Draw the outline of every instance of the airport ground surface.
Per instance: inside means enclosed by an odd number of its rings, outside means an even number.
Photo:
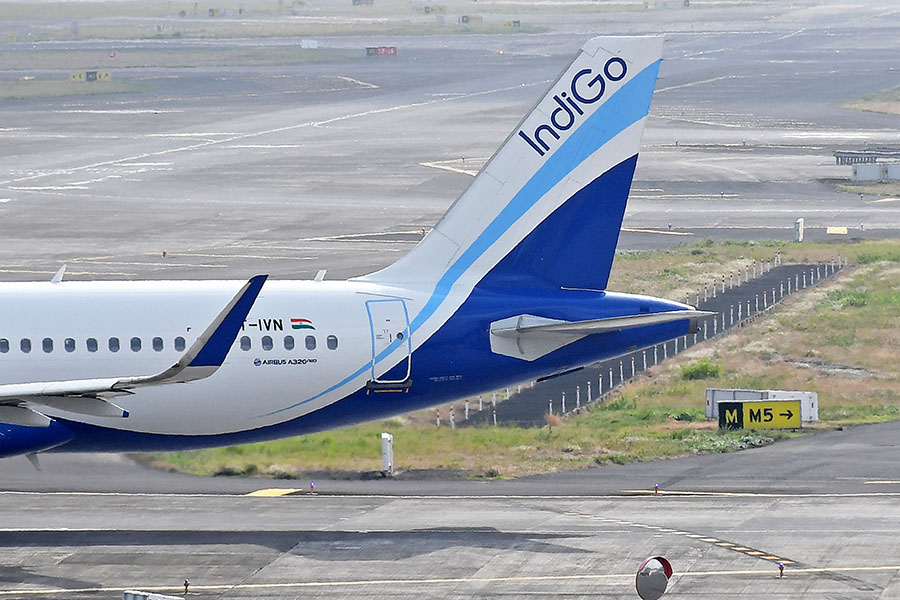
[[[73,41],[48,44],[0,43],[0,79],[18,79],[27,73],[2,69],[31,48],[97,52],[97,64],[117,78],[140,84],[146,91],[112,95],[0,101],[3,170],[0,174],[0,276],[9,281],[48,277],[65,261],[71,277],[242,277],[266,270],[279,277],[304,278],[328,268],[330,278],[358,275],[393,261],[435,222],[590,34],[668,33],[664,59],[626,217],[621,249],[643,249],[702,239],[791,239],[794,220],[804,216],[811,237],[824,237],[825,226],[849,226],[852,235],[885,237],[900,225],[898,202],[835,191],[831,179],[850,177],[850,167],[834,165],[833,150],[870,144],[900,146],[897,116],[844,109],[841,104],[900,84],[896,47],[900,20],[895,9],[881,2],[758,3],[696,3],[692,9],[560,14],[544,10],[524,20],[551,28],[545,34],[329,37],[318,39],[321,49],[347,58],[337,63],[249,67],[115,69],[115,61],[133,52],[296,45],[296,39],[232,40]],[[365,46],[397,45],[398,57],[364,57]],[[67,70],[26,72],[31,76],[66,79]],[[664,230],[671,221],[676,234],[642,232]]]
[[[119,456],[44,455],[44,471],[38,474],[23,458],[1,462],[0,523],[0,597],[112,598],[121,595],[121,588],[159,589],[172,593],[186,577],[192,582],[192,598],[512,597],[633,598],[633,572],[645,557],[662,553],[676,568],[669,598],[895,598],[900,592],[900,479],[900,423],[885,423],[822,433],[736,454],[702,456],[497,482],[441,481],[317,481],[315,497],[306,492],[307,482],[233,478],[205,478],[149,471]],[[303,487],[302,494],[278,497],[246,496],[257,489]],[[785,564],[785,578],[778,578],[778,563]],[[662,490],[658,497],[650,493],[657,482]]]
[[[644,249],[703,239],[791,239],[794,219],[805,216],[812,237],[823,237],[826,225],[848,226],[857,237],[893,237],[900,223],[899,203],[837,192],[829,180],[849,177],[850,168],[835,166],[832,150],[868,144],[900,145],[898,116],[850,111],[841,104],[900,84],[896,47],[900,26],[897,9],[884,2],[716,3],[711,9],[696,1],[691,10],[539,16],[547,34],[320,38],[320,47],[349,57],[337,64],[255,67],[114,69],[113,77],[139,82],[146,91],[119,95],[0,101],[0,279],[47,279],[65,261],[71,278],[240,278],[263,271],[287,278],[309,277],[325,267],[334,278],[360,274],[390,262],[410,248],[419,231],[432,225],[589,35],[670,32],[620,248]],[[23,459],[0,461],[0,598],[115,598],[123,588],[177,588],[186,576],[193,582],[191,597],[582,597],[633,598],[633,573],[642,559],[659,552],[672,560],[679,575],[670,593],[672,598],[894,598],[900,596],[900,424],[883,424],[820,434],[732,455],[713,455],[500,482],[319,482],[317,496],[247,497],[254,490],[298,483],[243,479],[205,479],[143,470],[124,458],[48,455],[39,474]],[[56,47],[122,52],[163,42],[87,42]],[[18,79],[25,73],[2,68],[32,45],[1,43],[0,79]],[[399,57],[363,58],[364,46],[398,45]],[[221,41],[220,45],[297,43],[294,39]],[[186,49],[220,43],[184,40],[170,43]],[[784,579],[777,578],[777,561],[787,564]],[[645,496],[658,482],[664,495]]]

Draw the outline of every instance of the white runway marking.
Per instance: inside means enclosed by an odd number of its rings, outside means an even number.
[[[95,265],[126,266],[159,267],[197,268],[226,268],[226,265],[206,264],[196,264],[176,262],[152,262],[130,261],[116,261],[85,259],[77,259],[70,259],[70,263],[75,263]]]
[[[135,277],[138,273],[132,272],[104,271],[76,271],[68,270],[67,275],[88,276],[110,276]],[[57,270],[47,270],[18,268],[6,268],[0,269],[0,273],[23,275],[47,275],[54,274]]]
[[[44,191],[57,191],[80,190],[88,190],[88,186],[78,185],[73,183],[59,186],[8,186],[7,189],[17,191],[27,191],[31,192]]]
[[[466,163],[460,159],[452,159],[454,160],[427,162],[423,162],[419,163],[421,166],[454,172],[475,177],[481,168],[471,169],[466,169],[453,165],[464,164]],[[471,159],[475,162],[481,162],[478,164],[483,164],[487,159]]]
[[[350,77],[344,76],[336,76],[337,79],[345,81],[351,83],[355,84],[363,88],[372,89],[379,89],[378,85],[366,82],[361,81]]]
[[[518,576],[425,578],[419,579],[386,579],[331,581],[304,581],[254,584],[249,583],[200,585],[191,585],[191,591],[272,590],[298,588],[326,588],[345,587],[437,585],[521,583],[552,581],[597,581],[633,580],[635,575],[631,573],[621,573],[599,574],[586,573],[582,574]],[[42,588],[7,590],[0,591],[0,596],[34,596],[94,593],[120,593],[134,588],[96,587],[92,588]],[[821,574],[826,573],[879,572],[900,571],[900,564],[894,565],[859,566],[816,568],[790,568],[787,572],[792,576]],[[709,577],[771,576],[771,569],[758,569],[678,572],[678,578]],[[142,586],[142,591],[159,593],[184,591],[178,586]]]
[[[301,149],[307,146],[306,145],[300,144],[234,144],[226,147],[230,149]]]
[[[381,232],[362,233],[348,234],[342,234],[330,236],[307,238],[301,238],[297,241],[305,242],[320,241],[381,241],[373,238],[385,237],[399,235],[423,235],[427,232],[422,229],[416,230],[395,231]],[[399,240],[385,240],[390,242],[394,242]]]
[[[169,255],[174,257],[181,256],[204,258],[211,258],[232,259],[236,258],[247,259],[270,260],[316,260],[318,257],[302,256],[304,255],[294,256],[260,255],[240,254],[228,254],[200,253],[186,252],[182,255],[178,254]]]
[[[246,133],[186,133],[154,134],[159,137],[217,137],[222,139],[208,139],[192,144],[125,157],[56,170],[54,174],[65,175],[92,169],[117,165],[126,162],[164,156],[201,149],[212,146],[228,144],[242,140],[311,127],[323,127],[331,124],[359,118],[449,102],[461,99],[474,98],[543,84],[543,82],[534,82],[469,93],[456,97],[420,101],[373,109],[334,117],[317,121],[309,121],[281,127]],[[45,177],[46,173],[41,173],[0,181],[1,186]]]
[[[653,490],[622,490],[621,494],[585,495],[539,495],[517,494],[480,495],[388,494],[350,494],[338,493],[332,494],[317,488],[315,495],[305,494],[292,495],[291,498],[313,498],[387,500],[424,500],[441,501],[464,500],[561,500],[582,501],[597,500],[640,501],[657,493]],[[658,495],[698,497],[767,498],[781,499],[800,498],[845,498],[868,497],[900,497],[900,492],[794,493],[709,492],[697,491],[667,491],[659,490]],[[34,496],[110,497],[195,497],[242,498],[245,492],[225,493],[163,493],[46,491],[48,492],[0,490],[0,497],[7,495]]]
[[[684,232],[665,230],[624,227],[623,227],[621,229],[622,232],[640,233],[646,233],[666,235],[683,236],[692,236],[695,234],[691,232]]]
[[[55,110],[54,113],[61,114],[118,114],[125,115],[148,114],[179,113],[184,112],[180,109],[69,109],[65,110]]]
[[[746,498],[837,498],[895,496],[900,496],[900,492],[860,492],[838,493],[802,493],[790,494],[739,492],[674,491],[636,490],[622,490],[627,494],[638,494],[642,496],[653,495],[661,495],[700,497],[723,497]]]
[[[717,77],[680,84],[657,89],[655,93],[661,93],[684,88],[711,83],[731,78],[731,76],[719,76]]]

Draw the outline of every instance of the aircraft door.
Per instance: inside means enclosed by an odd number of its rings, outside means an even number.
[[[404,299],[385,299],[383,300],[371,300],[366,302],[370,322],[372,343],[372,382],[386,384],[396,384],[408,382],[411,371],[411,342],[409,332],[409,325],[408,314]],[[403,350],[404,358],[399,364],[379,376],[377,374],[380,367],[377,363],[385,357],[388,349],[392,352],[399,346]]]

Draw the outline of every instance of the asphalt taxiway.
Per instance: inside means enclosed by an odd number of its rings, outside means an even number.
[[[319,47],[345,60],[320,64],[199,68],[116,68],[105,52],[115,46],[119,57],[160,48],[160,40],[117,43],[92,40],[53,43],[55,49],[97,52],[114,76],[146,90],[126,94],[0,101],[3,169],[0,173],[0,277],[9,281],[49,277],[65,262],[69,278],[240,278],[264,271],[283,278],[309,278],[322,268],[337,278],[362,274],[394,261],[433,225],[588,37],[598,34],[667,34],[664,56],[626,217],[621,249],[659,248],[700,239],[791,239],[795,219],[805,217],[809,236],[825,237],[825,226],[849,227],[849,237],[891,237],[900,224],[897,199],[840,192],[833,182],[850,178],[850,167],[834,165],[833,150],[872,144],[900,146],[896,115],[851,110],[844,103],[900,84],[895,48],[900,26],[896,11],[878,2],[823,3],[813,1],[788,5],[773,3],[700,3],[688,10],[558,13],[543,9],[526,18],[550,32],[524,35],[340,36],[319,38]],[[252,40],[183,40],[168,40],[171,50],[246,47]],[[6,63],[40,44],[0,43]],[[365,57],[365,46],[398,45],[397,57]],[[260,48],[297,44],[295,39],[256,40]],[[67,72],[36,72],[36,77],[67,77]],[[0,78],[19,78],[23,72],[0,70]]]
[[[303,481],[198,477],[151,471],[118,456],[44,455],[44,470],[36,473],[23,458],[0,462],[0,503],[0,598],[112,598],[131,588],[175,594],[187,577],[193,598],[507,597],[513,595],[585,598],[631,598],[636,567],[646,556],[665,555],[676,568],[668,598],[894,598],[900,591],[900,478],[900,423],[885,423],[816,434],[736,454],[710,455],[533,477],[512,481],[317,481],[314,496]]]
[[[790,238],[794,219],[804,216],[814,237],[828,225],[849,226],[854,237],[892,237],[900,226],[897,201],[841,193],[832,182],[849,176],[849,167],[835,166],[831,151],[864,143],[900,145],[897,116],[849,110],[844,103],[900,84],[895,55],[900,23],[895,8],[880,2],[717,3],[689,10],[540,14],[548,33],[526,35],[333,37],[319,39],[320,47],[348,58],[335,64],[201,69],[155,68],[113,69],[113,76],[145,85],[144,93],[1,101],[0,280],[48,279],[65,262],[69,278],[239,278],[265,271],[277,277],[352,276],[383,266],[405,252],[434,223],[579,47],[597,33],[670,33],[619,248],[656,248],[706,237],[734,239]],[[46,455],[39,474],[23,459],[0,460],[0,598],[113,598],[132,588],[177,593],[187,577],[193,598],[520,597],[631,598],[636,566],[649,555],[665,554],[676,566],[670,598],[894,598],[900,596],[900,425],[884,424],[824,433],[732,455],[711,455],[499,482],[419,481],[317,481],[317,495],[246,495],[276,488],[307,489],[307,482],[193,477],[145,470],[123,457]],[[360,51],[372,44],[398,45],[399,57],[364,58]],[[1,43],[4,59],[32,45]],[[70,49],[89,46],[107,54],[104,42],[71,42]]]

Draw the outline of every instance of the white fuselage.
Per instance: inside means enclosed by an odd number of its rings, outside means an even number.
[[[214,376],[192,383],[146,388],[115,398],[115,402],[130,412],[128,419],[84,416],[47,408],[46,414],[99,425],[151,433],[202,435],[228,433],[267,426],[301,416],[328,404],[373,378],[370,368],[339,388],[333,387],[363,366],[372,364],[374,336],[366,301],[398,297],[397,291],[364,282],[269,281],[257,299],[224,364]],[[168,281],[164,282],[16,283],[0,285],[0,383],[47,381],[51,372],[55,380],[129,376],[156,373],[174,363],[185,349],[175,341],[181,337],[189,347],[244,281]],[[407,291],[406,302],[414,302]]]

